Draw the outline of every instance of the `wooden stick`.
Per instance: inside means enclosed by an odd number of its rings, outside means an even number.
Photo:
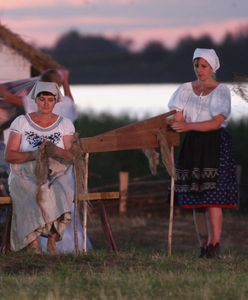
[[[171,181],[171,185],[170,202],[170,211],[169,222],[168,239],[168,256],[171,256],[172,254],[172,234],[173,224],[174,206],[174,185],[175,181],[174,176],[176,174],[172,174]],[[172,145],[171,150],[171,155],[172,167],[174,170],[174,148]]]
[[[78,176],[75,165],[75,159],[73,164],[74,176],[74,194],[75,192],[74,201],[74,236],[75,254],[78,255],[79,255],[79,251],[78,234],[78,213],[79,215],[78,206],[78,198],[79,194],[78,189],[78,179],[77,181]]]
[[[117,248],[114,237],[113,236],[112,229],[109,220],[108,216],[103,203],[101,201],[100,203],[100,213],[102,226],[104,235],[106,240],[107,246],[111,252],[117,254]]]
[[[87,253],[87,202],[88,201],[84,200],[83,205],[83,235],[84,233],[83,242],[83,252],[86,253]],[[89,157],[89,153],[85,153],[85,174],[84,183],[85,193],[88,193],[88,173]]]

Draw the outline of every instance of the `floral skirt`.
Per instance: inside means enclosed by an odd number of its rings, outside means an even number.
[[[238,191],[235,162],[233,156],[231,139],[228,133],[223,129],[207,132],[199,132],[193,131],[186,134],[179,156],[176,168],[175,187],[175,196],[177,204],[183,208],[204,208],[208,207],[235,208],[239,208]]]

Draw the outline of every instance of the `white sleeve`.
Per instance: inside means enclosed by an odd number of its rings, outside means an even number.
[[[24,121],[25,117],[22,115],[19,116],[13,120],[10,126],[10,131],[17,133],[22,134],[23,129],[24,125]]]
[[[25,112],[27,113],[36,112],[37,110],[37,106],[34,100],[33,100],[27,96],[23,96],[25,97],[22,97],[22,100]]]
[[[58,115],[62,116],[69,119],[73,122],[77,119],[78,115],[78,113],[77,108],[75,104],[71,99],[70,97],[66,96],[64,96],[60,102],[56,103],[55,108],[54,106],[53,112]]]
[[[219,115],[219,114],[223,115],[226,119],[228,118],[231,112],[231,94],[229,89],[226,85],[222,84],[215,92],[211,101],[210,106],[210,110],[211,114],[213,117]]]
[[[62,124],[63,128],[63,135],[73,135],[75,131],[75,128],[71,120],[67,118],[63,118]]]
[[[182,111],[184,108],[187,102],[187,100],[189,96],[189,88],[188,83],[184,83],[186,84],[182,84],[172,95],[169,101],[168,106],[170,110],[172,110],[174,109],[178,111]]]

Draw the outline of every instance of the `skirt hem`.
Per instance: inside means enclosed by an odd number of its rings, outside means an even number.
[[[223,208],[230,208],[237,209],[241,207],[239,205],[235,205],[234,203],[234,205],[220,204],[203,204],[201,205],[179,205],[180,208],[187,208],[185,209],[190,208],[188,209],[197,208],[208,208],[212,207]]]

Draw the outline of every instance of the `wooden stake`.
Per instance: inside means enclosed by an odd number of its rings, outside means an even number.
[[[172,236],[173,224],[174,206],[174,186],[175,180],[174,178],[175,174],[172,174],[171,181],[171,185],[170,202],[170,211],[169,222],[168,239],[168,256],[171,256],[172,254]],[[171,150],[171,157],[172,167],[174,171],[174,148],[172,145]]]
[[[119,172],[119,189],[120,193],[119,206],[119,213],[121,216],[125,216],[127,211],[127,197],[128,189],[129,173],[127,172]]]
[[[78,198],[79,194],[78,189],[78,184],[77,179],[78,175],[75,166],[75,160],[74,162],[74,167],[73,165],[74,171],[74,194],[75,192],[74,201],[74,240],[75,254],[78,255],[79,253],[78,232],[78,200],[79,202]]]
[[[84,233],[83,240],[83,252],[86,253],[87,253],[87,202],[88,201],[84,200],[83,205],[83,235]],[[88,173],[89,157],[89,153],[85,153],[85,176],[84,181],[85,193],[88,193]]]

